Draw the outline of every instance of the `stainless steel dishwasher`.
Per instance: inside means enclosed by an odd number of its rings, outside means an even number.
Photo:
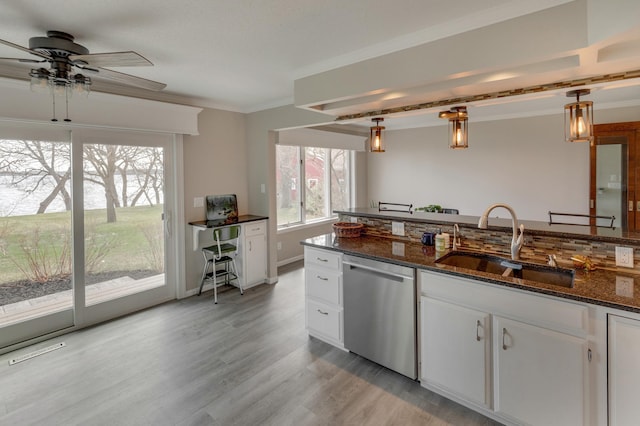
[[[413,379],[417,379],[416,321],[416,298],[415,269],[389,263],[349,255],[345,255],[343,259],[344,347],[350,351]]]

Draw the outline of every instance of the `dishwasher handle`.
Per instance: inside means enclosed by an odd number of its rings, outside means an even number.
[[[374,268],[362,265],[350,263],[343,261],[343,265],[346,265],[351,270],[359,269],[367,272],[368,273],[398,282],[402,282],[408,279],[412,280],[412,278],[406,276],[400,275]]]

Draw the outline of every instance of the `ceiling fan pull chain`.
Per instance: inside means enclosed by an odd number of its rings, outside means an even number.
[[[66,122],[71,122],[71,119],[69,119],[68,109],[69,101],[68,91],[66,87],[65,89],[65,93],[66,109],[66,118],[63,120]]]
[[[56,117],[55,98],[55,93],[52,93],[53,105],[53,117],[51,121],[53,122],[57,122],[58,121]]]

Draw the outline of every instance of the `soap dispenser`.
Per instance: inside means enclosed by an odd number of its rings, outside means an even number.
[[[446,247],[446,238],[441,229],[438,229],[438,233],[435,237],[435,245],[436,251],[444,251]]]

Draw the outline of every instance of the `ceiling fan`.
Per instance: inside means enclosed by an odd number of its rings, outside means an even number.
[[[30,70],[31,84],[32,91],[41,88],[49,89],[54,95],[54,122],[55,118],[55,94],[64,92],[68,102],[69,95],[74,92],[82,94],[88,94],[91,84],[91,79],[81,73],[94,74],[112,81],[153,91],[159,91],[165,88],[166,84],[111,70],[103,67],[144,66],[153,66],[151,62],[136,52],[132,51],[101,53],[93,54],[85,47],[74,42],[74,37],[67,33],[59,31],[47,31],[47,37],[33,37],[29,39],[29,48],[4,40],[0,39],[0,43],[38,57],[38,59],[8,58],[0,58],[0,60],[8,60],[26,63],[49,63],[49,69],[43,67]]]
[[[46,78],[52,86],[61,85],[67,86],[78,83],[91,84],[91,80],[79,73],[74,73],[75,69],[94,74],[116,82],[149,90],[158,91],[165,88],[166,84],[107,69],[102,67],[153,66],[151,62],[139,54],[133,51],[101,53],[89,53],[89,49],[74,42],[74,36],[61,31],[47,31],[47,37],[30,37],[28,49],[12,42],[0,39],[0,43],[38,57],[38,59],[0,58],[0,60],[9,60],[21,62],[42,63],[48,62],[50,68],[32,69],[30,73],[32,80]]]

